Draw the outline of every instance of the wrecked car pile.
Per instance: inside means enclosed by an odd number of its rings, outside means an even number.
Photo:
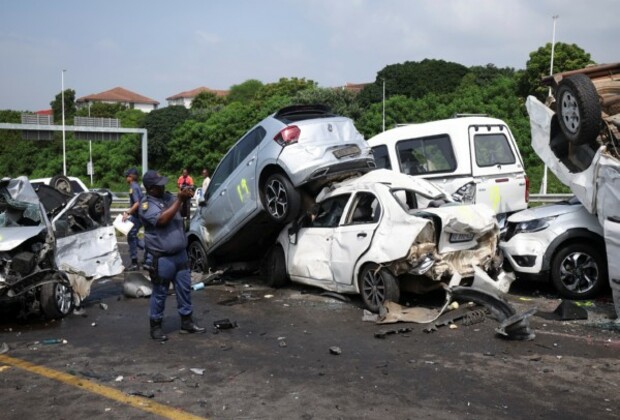
[[[22,315],[41,312],[48,318],[63,318],[89,294],[92,281],[101,277],[119,274],[122,270],[122,263],[118,249],[114,229],[108,221],[111,199],[104,194],[85,192],[70,196],[42,184],[36,191],[25,176],[13,179],[5,178],[0,181],[0,301],[4,304],[17,304]]]

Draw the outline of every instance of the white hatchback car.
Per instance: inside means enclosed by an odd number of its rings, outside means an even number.
[[[440,287],[442,283],[472,279],[478,266],[491,275],[487,280],[495,289],[506,293],[509,286],[500,275],[501,260],[497,252],[499,229],[493,213],[486,205],[467,205],[455,203],[442,191],[428,181],[417,179],[388,170],[375,170],[360,177],[347,180],[324,189],[317,198],[317,205],[311,214],[287,226],[280,234],[274,247],[268,255],[266,271],[268,285],[281,286],[290,280],[342,293],[360,293],[367,309],[377,312],[386,300],[399,301],[400,289],[415,292],[423,292]]]
[[[567,201],[552,205],[537,207],[513,214],[508,218],[507,231],[500,244],[505,257],[519,277],[546,280],[550,279],[561,296],[571,299],[588,299],[594,297],[607,283],[607,263],[602,228],[596,217],[587,211],[577,198],[573,198]]]

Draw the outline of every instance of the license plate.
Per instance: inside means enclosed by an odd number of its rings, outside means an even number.
[[[474,236],[474,234],[450,234],[450,242],[454,243],[459,242],[467,242],[473,240]]]
[[[360,153],[360,151],[359,147],[355,146],[349,146],[333,151],[334,156],[337,158],[341,158],[347,156],[356,155]]]

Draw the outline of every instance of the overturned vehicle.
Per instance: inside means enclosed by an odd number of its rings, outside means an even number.
[[[46,185],[41,185],[35,190],[26,177],[5,178],[0,181],[0,304],[3,308],[10,305],[18,305],[21,316],[26,316],[32,313],[41,313],[48,318],[60,318],[66,316],[89,295],[92,280],[121,273],[123,268],[114,230],[110,222],[109,211],[111,200],[108,194],[85,192],[69,196]]]
[[[284,286],[289,280],[341,293],[361,294],[365,307],[377,313],[386,301],[398,302],[401,290],[421,293],[441,287],[470,286],[476,277],[476,288],[507,293],[513,277],[502,271],[502,258],[498,251],[499,228],[493,213],[488,207],[478,204],[467,205],[455,203],[432,183],[389,170],[382,169],[326,187],[317,197],[317,204],[313,210],[287,226],[280,234],[266,261],[266,279],[271,286]]]
[[[620,63],[611,63],[556,74],[542,80],[554,89],[554,95],[545,105],[533,96],[528,97],[526,105],[530,119],[533,149],[541,159],[563,184],[569,187],[588,212],[596,216],[603,230],[610,283],[614,299],[616,312],[620,315],[620,222]]]

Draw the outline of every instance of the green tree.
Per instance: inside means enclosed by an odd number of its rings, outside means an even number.
[[[196,95],[192,101],[191,106],[191,110],[206,109],[215,108],[223,106],[226,102],[226,98],[218,96],[215,93],[207,91],[203,91]]]
[[[65,124],[69,125],[73,124],[73,118],[76,114],[75,97],[75,91],[72,89],[66,89],[64,92],[64,102]],[[58,124],[62,124],[62,92],[57,94],[54,100],[50,103],[53,113],[54,121]]]
[[[250,79],[238,85],[233,85],[230,89],[229,94],[227,98],[228,102],[233,102],[237,101],[242,102],[246,102],[250,101],[254,99],[258,91],[264,86],[262,82],[258,80],[254,79]]]
[[[382,102],[383,96],[383,84],[385,80],[385,92],[387,98],[393,95],[401,95],[412,98],[419,98],[429,93],[445,93],[453,91],[459,84],[463,76],[468,73],[468,68],[460,64],[438,60],[425,59],[420,62],[410,62],[388,65],[378,72],[375,82],[366,86],[360,93],[359,101],[365,107],[372,103]]]
[[[527,62],[525,71],[521,74],[518,86],[518,94],[523,97],[530,95],[535,95],[539,100],[544,101],[548,94],[549,88],[541,84],[541,78],[549,75],[551,56],[551,42],[530,53],[529,58]],[[576,44],[556,43],[554,49],[554,55],[553,74],[582,68],[593,63],[591,55]]]
[[[362,110],[357,99],[357,94],[348,90],[331,88],[315,88],[313,89],[306,89],[299,92],[292,98],[292,102],[298,104],[323,104],[329,106],[332,111],[336,114],[346,116],[353,119],[359,118],[362,114]]]
[[[304,78],[298,78],[294,77],[292,78],[281,78],[278,82],[265,85],[258,90],[254,99],[260,103],[266,101],[270,98],[275,96],[288,97],[292,97],[304,90],[317,88],[317,83],[311,80],[307,80]]]
[[[158,110],[154,110],[147,114],[144,121],[144,125],[148,132],[149,138],[149,149],[148,147],[149,159],[152,166],[158,168],[163,168],[168,161],[169,153],[176,152],[168,149],[168,144],[172,138],[173,130],[181,125],[190,117],[190,111],[183,106],[170,106]]]

